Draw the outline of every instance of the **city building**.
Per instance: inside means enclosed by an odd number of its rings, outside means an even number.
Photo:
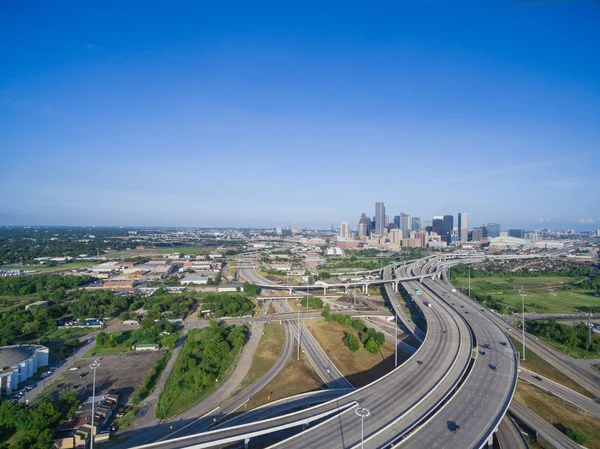
[[[40,367],[48,366],[49,356],[49,348],[39,345],[8,346],[0,347],[0,396],[4,395],[8,395],[17,389],[18,384],[25,381],[34,375]]]
[[[519,238],[520,239],[524,239],[525,235],[525,231],[522,229],[510,229],[509,232],[509,237]]]
[[[403,233],[401,229],[392,229],[390,232],[390,243],[395,246],[397,245],[399,247],[401,243],[403,235]]]
[[[244,286],[245,285],[241,284],[229,283],[231,284],[222,284],[218,286],[217,291],[220,292],[243,292],[244,290]]]
[[[411,227],[412,231],[421,231],[421,219],[418,217],[413,217],[411,221]]]
[[[366,223],[359,223],[358,226],[358,238],[361,240],[363,240],[368,236],[367,227]]]
[[[530,240],[526,239],[509,236],[505,237],[499,237],[491,238],[489,246],[492,250],[493,248],[502,250],[505,249],[525,249],[530,247],[534,244]]]
[[[389,224],[390,224],[389,219],[389,215],[385,215],[385,220],[384,227],[387,228],[388,228]]]
[[[376,202],[375,207],[375,232],[379,235],[383,235],[385,226],[385,207],[383,202]]]
[[[400,218],[400,225],[399,227],[402,231],[404,236],[408,236],[410,234],[411,230],[411,219],[410,215],[403,213],[401,213]]]
[[[458,233],[459,241],[463,242],[467,242],[468,240],[468,214],[463,212],[462,213],[458,213]]]
[[[478,228],[473,228],[471,232],[471,240],[474,241],[481,241],[484,237],[484,229],[481,227],[476,227]]]
[[[394,216],[393,222],[396,226],[397,229],[400,229],[400,216],[398,215],[396,216]]]
[[[182,285],[194,284],[199,285],[207,284],[209,280],[209,278],[208,277],[200,276],[186,276],[180,281]]]
[[[350,230],[350,226],[349,222],[345,221],[342,221],[340,227],[340,237],[347,240],[351,238]]]
[[[444,215],[443,217],[442,228],[442,240],[449,244],[451,243],[451,237],[453,229],[453,216],[451,215]]]
[[[433,232],[441,236],[442,235],[443,221],[443,217],[441,216],[434,216],[432,222],[432,232]]]
[[[486,236],[491,238],[494,237],[499,237],[500,235],[501,230],[500,228],[500,224],[496,223],[488,223],[485,225],[486,231]]]

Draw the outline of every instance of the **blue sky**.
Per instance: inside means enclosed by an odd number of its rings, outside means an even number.
[[[374,201],[384,201],[389,216],[405,212],[427,219],[434,215],[469,212],[471,226],[498,221],[505,227],[599,228],[600,224],[600,3],[592,1],[488,1],[415,2],[421,6],[397,6],[398,2],[371,4],[364,2],[217,2],[119,1],[1,2],[0,7],[0,224],[141,225],[172,226],[280,226],[294,222],[301,226],[328,226],[348,219],[355,227],[362,212],[374,215]]]

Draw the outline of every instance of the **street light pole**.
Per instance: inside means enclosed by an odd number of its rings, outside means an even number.
[[[96,373],[96,369],[100,366],[100,362],[96,359],[90,366],[93,372],[93,379],[92,400],[92,404],[91,427],[91,432],[90,449],[93,449],[95,435],[94,428],[95,403],[95,389]]]
[[[523,349],[522,360],[526,360],[525,339],[525,328],[524,307],[524,299],[526,295],[521,293],[522,301],[522,343]]]
[[[397,312],[395,312],[395,367],[397,367],[397,360],[398,340],[398,333],[397,316]]]
[[[297,317],[298,315],[297,324],[298,328],[297,335],[298,344],[297,345],[297,361],[300,361],[300,305],[302,304],[298,303],[297,306]]]
[[[361,418],[361,449],[364,449],[364,418],[370,416],[370,411],[366,408],[362,407],[364,408],[358,407],[360,408],[355,409],[355,414]]]
[[[468,297],[471,298],[471,293],[470,276],[470,266],[468,266]]]

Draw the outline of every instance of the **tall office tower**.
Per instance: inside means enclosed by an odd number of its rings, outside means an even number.
[[[371,220],[370,233],[372,233],[376,232],[376,218],[374,215]]]
[[[451,242],[451,236],[453,229],[453,216],[451,215],[444,215],[443,217],[442,228],[442,232],[443,236],[442,241],[444,241],[448,244],[452,243]]]
[[[361,224],[361,223],[366,224],[368,219],[365,213],[362,213],[358,223]]]
[[[292,234],[296,234],[297,232],[296,224],[294,222],[292,225],[292,230],[291,228]]]
[[[500,224],[496,223],[489,223],[485,225],[487,237],[496,237],[500,236]]]
[[[600,237],[600,229],[597,229],[596,234],[597,237]]]
[[[421,219],[418,217],[413,217],[411,221],[411,225],[412,231],[420,231],[421,229]]]
[[[433,232],[433,227],[432,225],[433,221],[431,220],[424,220],[422,226],[422,230],[424,230],[428,232]]]
[[[458,213],[458,223],[459,241],[463,242],[467,242],[468,240],[468,214],[463,212],[464,213]]]
[[[342,223],[341,221],[340,232],[340,237],[344,239],[350,239],[350,226],[349,222],[345,221],[343,221]]]
[[[410,215],[403,213],[401,213],[400,220],[400,225],[399,227],[402,231],[404,236],[408,236],[410,234],[411,228],[411,219]]]
[[[376,202],[375,207],[375,232],[380,236],[384,234],[385,222],[385,207],[383,202]]]
[[[398,215],[396,216],[394,216],[393,222],[396,226],[397,229],[400,229],[400,216]]]
[[[483,239],[484,235],[483,229],[480,227],[476,228],[473,228],[472,231],[472,236],[471,240],[474,241],[479,241]]]
[[[385,221],[384,226],[386,229],[389,225],[390,224],[389,219],[389,215],[385,215]]]
[[[432,222],[432,232],[434,232],[440,236],[442,235],[443,223],[443,217],[441,216],[434,216]]]
[[[364,240],[367,236],[367,227],[366,223],[359,223],[358,226],[358,237],[360,240]]]
[[[520,238],[524,238],[525,232],[523,229],[510,229],[509,232],[509,236],[512,237]]]

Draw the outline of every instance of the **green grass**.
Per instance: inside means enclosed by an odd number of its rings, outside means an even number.
[[[97,261],[92,262],[90,261],[76,261],[63,264],[59,264],[55,266],[37,265],[23,265],[22,269],[27,271],[34,270],[40,274],[54,273],[64,271],[72,270],[76,270],[84,268],[95,265]],[[21,265],[10,265],[8,266],[4,266],[1,268],[9,270],[17,270],[21,269]]]
[[[562,352],[566,354],[575,358],[588,359],[593,359],[600,358],[600,352],[589,352],[584,349],[578,347],[574,348],[561,343],[549,338],[538,336],[538,338]],[[598,337],[593,336],[594,339]]]
[[[573,381],[568,377],[553,367],[551,365],[529,349],[527,347],[526,352],[526,361],[521,360],[520,363],[522,368],[532,371],[540,375],[556,382],[593,399],[595,397],[578,384]],[[515,348],[515,350],[522,354],[522,344],[511,336],[511,340]]]
[[[260,340],[259,345],[255,353],[249,370],[239,387],[237,391],[242,391],[251,385],[264,375],[273,365],[279,356],[283,347],[285,337],[283,327],[278,324],[265,324],[264,329],[264,333]]]
[[[217,389],[230,376],[243,345],[235,346],[223,357],[217,360],[205,360],[204,351],[206,347],[217,342],[214,335],[215,330],[209,327],[200,329],[191,329],[181,350],[173,368],[159,397],[156,410],[156,416],[160,419],[170,418],[190,408]],[[208,376],[209,384],[203,384],[197,376],[207,367],[206,363],[215,368],[214,381]]]
[[[600,297],[590,296],[588,291],[577,289],[562,290],[559,288],[582,279],[578,278],[560,276],[520,277],[512,277],[500,276],[493,277],[471,278],[471,291],[479,294],[490,295],[497,300],[520,311],[522,298],[519,291],[515,291],[515,284],[517,290],[524,289],[526,294],[525,303],[526,311],[542,313],[577,313],[579,307],[600,307]],[[453,278],[452,282],[459,288],[466,289],[468,285],[468,278]],[[541,290],[549,287],[556,287],[556,290]]]

